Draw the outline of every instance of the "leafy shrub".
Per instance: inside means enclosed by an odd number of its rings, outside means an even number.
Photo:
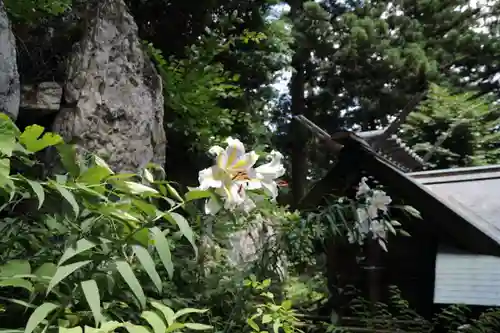
[[[191,139],[195,148],[204,149],[208,146],[218,142],[232,133],[232,128],[236,123],[245,124],[245,128],[256,128],[256,122],[250,114],[224,106],[224,101],[242,97],[243,91],[238,83],[240,79],[239,75],[227,71],[222,63],[216,61],[216,57],[230,48],[237,42],[247,44],[251,42],[258,43],[267,37],[264,34],[245,30],[240,36],[235,36],[227,40],[207,28],[206,34],[200,38],[199,43],[192,45],[187,51],[187,57],[183,59],[165,59],[161,51],[151,43],[146,43],[146,48],[149,54],[156,64],[164,83],[165,104],[168,107],[169,124],[174,131],[178,131]],[[257,126],[263,126],[259,122]]]
[[[56,16],[61,14],[71,8],[72,0],[3,0],[8,13],[15,21],[22,22],[33,23],[47,16]]]
[[[197,197],[181,197],[168,182],[161,178],[153,178],[155,173],[164,174],[159,166],[151,166],[138,174],[115,174],[97,155],[78,159],[74,147],[64,144],[57,134],[43,133],[44,129],[38,125],[29,126],[21,133],[7,116],[0,115],[0,197],[2,250],[0,256],[0,292],[6,318],[1,320],[3,325],[11,326],[13,314],[34,309],[26,323],[21,321],[26,333],[56,327],[77,332],[84,326],[86,331],[93,331],[90,324],[109,332],[121,326],[132,332],[144,331],[143,318],[157,332],[159,328],[168,327],[168,331],[184,329],[207,329],[211,326],[176,320],[189,314],[206,312],[206,310],[183,309],[176,313],[160,300],[164,297],[169,278],[173,278],[174,270],[171,249],[180,239],[176,235],[182,236],[192,247],[192,253],[197,254],[194,232],[179,210]],[[35,154],[49,147],[56,147],[67,172],[50,178],[40,179],[17,172],[18,167],[34,166],[36,162]],[[157,207],[168,207],[163,210]]]

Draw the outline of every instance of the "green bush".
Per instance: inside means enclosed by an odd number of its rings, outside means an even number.
[[[18,22],[33,23],[47,16],[56,16],[61,14],[70,9],[72,4],[72,0],[3,0],[8,13],[12,19]]]
[[[7,116],[0,115],[0,198],[1,209],[0,288],[3,313],[2,325],[11,328],[13,314],[32,313],[23,324],[25,333],[56,327],[62,330],[81,331],[82,327],[91,332],[94,325],[109,332],[120,326],[134,332],[145,332],[144,323],[148,323],[156,332],[189,329],[207,329],[211,326],[191,322],[185,319],[186,315],[206,312],[206,310],[183,309],[176,313],[164,303],[165,289],[174,272],[171,250],[181,235],[192,247],[192,253],[196,255],[195,233],[179,210],[197,197],[182,198],[168,182],[161,178],[153,178],[155,173],[163,174],[161,168],[154,165],[138,174],[116,174],[97,156],[78,158],[74,147],[65,144],[57,134],[45,133],[43,128],[37,125],[29,126],[21,133]],[[66,173],[47,178],[30,177],[28,172],[18,173],[24,167],[37,165],[35,154],[50,146],[57,149]]]

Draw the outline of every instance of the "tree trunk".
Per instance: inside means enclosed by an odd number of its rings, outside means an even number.
[[[295,41],[293,47],[295,52],[292,58],[293,75],[291,81],[291,97],[292,103],[291,110],[292,116],[306,114],[305,95],[305,64],[308,58],[307,51],[303,49],[298,38],[296,22],[299,20],[302,12],[303,0],[294,0],[289,2],[291,7],[291,17],[294,22]],[[292,186],[293,203],[295,207],[304,195],[306,186],[307,168],[307,153],[306,149],[307,133],[306,129],[296,121],[292,121],[289,134],[292,145]]]

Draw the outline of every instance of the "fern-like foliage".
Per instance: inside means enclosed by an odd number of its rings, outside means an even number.
[[[411,113],[402,131],[402,136],[408,144],[422,156],[430,151],[434,151],[430,163],[437,168],[443,168],[478,165],[494,164],[500,162],[500,147],[498,143],[500,138],[500,112],[497,106],[489,96],[475,98],[473,93],[454,94],[447,89],[436,85],[431,85],[427,98],[415,112]],[[436,143],[443,139],[443,136],[446,137],[440,146],[436,147]]]

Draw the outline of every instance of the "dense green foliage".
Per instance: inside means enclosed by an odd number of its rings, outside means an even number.
[[[500,135],[498,128],[500,124],[500,114],[497,105],[493,103],[491,95],[479,98],[473,98],[475,93],[451,94],[447,89],[432,85],[427,98],[409,118],[403,129],[402,137],[422,156],[428,153],[432,156],[429,161],[435,167],[439,169],[464,166],[496,164],[500,161],[499,139]]]
[[[122,326],[131,332],[146,332],[142,319],[156,330],[163,326],[162,331],[207,330],[213,326],[185,320],[186,315],[200,315],[208,312],[186,306],[210,305],[214,297],[228,296],[249,286],[257,290],[257,312],[247,324],[259,333],[256,318],[263,316],[260,321],[292,333],[295,321],[290,302],[276,303],[273,294],[265,290],[270,286],[270,280],[259,283],[254,275],[249,283],[239,274],[231,279],[225,289],[208,290],[203,301],[196,285],[206,288],[213,278],[221,279],[219,267],[212,274],[206,271],[210,254],[202,244],[203,253],[198,253],[197,235],[201,224],[191,226],[184,216],[197,207],[191,201],[209,197],[211,192],[191,191],[182,197],[163,177],[163,170],[153,165],[139,174],[114,174],[101,158],[90,155],[86,158],[78,158],[73,147],[63,143],[58,135],[50,133],[42,134],[43,128],[36,125],[28,127],[21,133],[7,116],[2,115],[0,119],[1,185],[2,203],[2,248],[0,260],[0,299],[3,306],[2,327],[15,329],[26,324],[25,332],[30,333],[39,327],[58,326],[61,331],[67,329],[91,331],[93,327],[106,323],[100,328],[108,333]],[[65,172],[48,178],[17,172],[37,163],[34,154],[50,146],[58,149]],[[237,318],[220,321],[215,317],[210,317],[213,325],[244,324]],[[252,305],[247,303],[242,310],[251,315]],[[189,298],[183,300],[182,293],[188,293]],[[225,266],[226,274],[230,274],[230,266]],[[172,311],[181,305],[185,305],[177,312]],[[228,298],[232,305],[238,301]],[[217,312],[214,307],[211,316],[215,316]]]
[[[333,294],[322,274],[325,269],[324,244],[348,242],[359,212],[369,201],[356,198],[334,198],[327,206],[310,213],[291,212],[288,207],[262,201],[250,215],[225,211],[214,217],[203,213],[201,201],[214,196],[213,192],[184,189],[197,183],[198,172],[208,164],[207,149],[231,135],[239,138],[256,151],[276,149],[284,153],[293,192],[282,202],[298,201],[311,180],[319,178],[331,164],[331,156],[318,149],[308,134],[289,120],[301,113],[331,133],[343,128],[369,130],[383,127],[420,92],[426,96],[401,130],[402,137],[422,155],[434,150],[435,143],[446,136],[429,161],[437,168],[499,163],[497,96],[500,47],[497,24],[499,1],[491,1],[480,10],[466,7],[468,0],[369,1],[173,0],[126,0],[139,28],[141,38],[164,81],[165,121],[168,143],[166,169],[151,165],[135,174],[116,174],[92,151],[80,156],[58,136],[35,124],[20,131],[8,118],[0,117],[0,332],[38,333],[56,329],[63,333],[127,331],[133,333],[209,330],[214,332],[291,333],[339,329],[329,303]],[[54,0],[4,0],[18,41],[19,61],[23,82],[63,81],[64,59],[82,30],[80,12],[86,1]],[[466,322],[465,332],[498,332],[498,311],[493,310],[472,321],[460,306],[447,309],[433,322],[424,321],[394,288],[390,304],[371,306],[355,294],[349,312],[366,319],[357,325],[381,329],[403,329],[393,320],[422,319],[421,329],[454,332]],[[234,263],[235,235],[256,233],[264,236],[252,261]],[[57,151],[62,171],[47,170],[38,157],[46,150]],[[409,236],[387,213],[380,217],[391,233]],[[280,96],[274,84],[283,72],[292,78]],[[377,243],[390,252],[392,246],[380,237]],[[408,206],[400,208],[417,218],[420,214]],[[316,314],[328,314],[317,322]]]
[[[27,23],[35,23],[39,20],[49,16],[60,15],[71,8],[72,0],[5,0],[4,3],[8,12],[15,21]]]

